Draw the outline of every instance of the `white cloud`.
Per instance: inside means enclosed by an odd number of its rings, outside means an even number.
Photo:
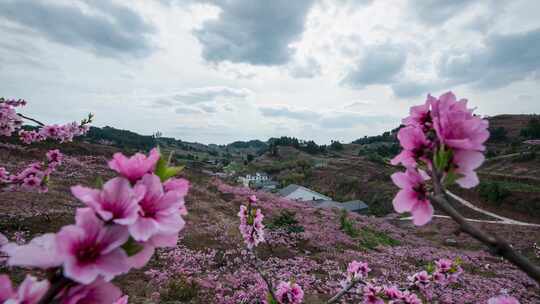
[[[373,135],[396,126],[412,104],[421,103],[428,92],[435,94],[452,89],[460,97],[467,98],[483,114],[540,112],[538,100],[539,80],[539,2],[532,0],[484,0],[471,2],[434,0],[424,1],[402,0],[391,1],[315,0],[289,1],[263,1],[256,5],[247,0],[163,0],[159,1],[99,0],[56,1],[34,0],[5,0],[0,3],[0,80],[4,96],[26,98],[30,103],[25,112],[49,122],[61,122],[80,118],[90,111],[96,113],[96,125],[110,125],[149,134],[161,129],[164,134],[202,142],[226,143],[234,140],[286,135],[315,139],[322,144],[336,138],[346,142],[365,135]]]

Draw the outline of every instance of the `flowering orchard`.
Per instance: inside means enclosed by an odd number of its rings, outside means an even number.
[[[127,299],[122,294],[118,288],[109,282],[116,276],[127,273],[130,269],[143,267],[152,256],[156,248],[176,246],[178,234],[184,227],[182,216],[186,214],[184,199],[190,186],[187,180],[172,177],[182,168],[169,167],[155,148],[148,156],[137,154],[129,158],[121,154],[115,154],[108,166],[120,175],[108,181],[97,189],[75,186],[71,188],[73,195],[88,207],[76,209],[75,224],[64,226],[59,232],[45,234],[34,239],[24,246],[9,242],[1,248],[8,256],[7,264],[11,266],[31,267],[47,270],[50,276],[48,280],[40,281],[29,274],[17,291],[13,291],[9,278],[5,275],[1,276],[2,284],[0,298],[7,303],[57,303],[126,303]]]
[[[331,210],[315,210],[290,201],[277,199],[271,195],[233,187],[217,182],[218,192],[238,194],[246,204],[241,203],[236,226],[244,244],[221,251],[219,263],[217,250],[200,255],[178,241],[190,235],[179,235],[185,227],[184,218],[188,215],[184,200],[191,186],[186,179],[176,177],[183,168],[171,166],[155,148],[147,155],[138,153],[130,157],[117,152],[107,164],[118,175],[94,188],[79,185],[71,187],[71,194],[85,206],[76,209],[74,224],[65,225],[57,232],[40,235],[26,244],[11,243],[3,236],[1,251],[7,255],[7,266],[35,269],[39,277],[28,274],[16,289],[8,275],[0,275],[0,303],[127,303],[128,299],[111,280],[147,265],[158,248],[171,248],[157,251],[157,255],[168,263],[165,270],[149,269],[147,273],[154,283],[160,284],[179,275],[207,289],[210,303],[250,303],[287,304],[312,303],[310,287],[328,295],[322,303],[469,303],[490,293],[484,302],[491,304],[520,303],[511,295],[496,289],[499,285],[484,281],[458,300],[449,298],[465,276],[469,278],[463,265],[473,265],[484,258],[465,251],[463,255],[433,256],[418,245],[409,247],[398,246],[374,255],[388,267],[396,262],[394,257],[410,255],[424,256],[431,261],[404,276],[403,270],[375,271],[382,267],[365,255],[358,259],[358,253],[350,250],[334,253],[333,258],[348,259],[345,267],[327,257],[318,263],[299,256],[285,260],[261,255],[261,247],[281,247],[308,252],[317,248],[301,247],[300,243],[330,247],[353,245],[350,238],[328,220],[338,221]],[[391,163],[403,165],[405,171],[392,175],[392,180],[400,189],[393,202],[397,213],[411,212],[414,225],[422,226],[431,221],[435,204],[452,217],[462,230],[488,246],[494,254],[502,256],[538,282],[538,268],[500,238],[488,234],[469,224],[448,203],[445,187],[455,183],[467,189],[479,184],[475,171],[483,161],[484,143],[489,136],[486,121],[474,115],[463,100],[457,101],[453,93],[446,93],[438,99],[430,96],[424,105],[413,107],[398,135],[403,150]],[[24,116],[15,111],[27,102],[1,99],[0,128],[4,137],[18,134],[20,141],[27,144],[45,140],[69,141],[85,132],[92,116],[78,124],[46,126],[32,119],[41,127],[31,131],[21,129]],[[48,152],[43,163],[38,162],[16,174],[9,174],[5,168],[0,168],[1,189],[14,190],[19,188],[45,190],[48,176],[64,159],[57,149]],[[263,210],[268,211],[271,204],[275,210],[290,209],[305,210],[301,219],[303,231],[296,235],[266,228]],[[212,231],[219,242],[227,244],[227,227],[201,221],[198,226]],[[513,279],[505,282],[509,285],[528,278],[513,268],[508,268]],[[392,230],[385,222],[356,216],[361,221]],[[304,273],[315,270],[328,274],[327,280]],[[234,270],[234,276],[222,277],[222,269]],[[153,300],[160,301],[158,293]]]
[[[408,212],[412,214],[414,224],[419,226],[427,224],[433,218],[434,210],[431,201],[436,200],[459,222],[465,220],[454,210],[447,210],[450,206],[446,200],[444,187],[455,183],[464,188],[470,188],[478,185],[479,180],[475,171],[484,161],[485,141],[489,138],[488,121],[473,114],[473,110],[467,108],[467,100],[463,99],[458,101],[452,92],[447,92],[437,99],[429,95],[424,105],[416,106],[411,108],[410,116],[403,120],[404,127],[397,133],[403,151],[390,162],[394,165],[402,164],[406,171],[393,174],[391,179],[400,189],[393,202],[394,208],[398,213]],[[347,269],[364,269],[361,274],[348,272],[344,288],[334,297],[330,299],[328,303],[336,302],[340,297],[358,284],[363,285],[363,303],[421,303],[420,298],[413,292],[394,286],[377,286],[361,279],[367,274],[369,267],[364,263],[352,261]],[[442,259],[435,262],[436,267],[414,274],[408,278],[421,291],[434,282],[446,285],[450,282],[456,282],[462,271],[457,261]],[[249,250],[264,240],[264,226],[262,222],[263,216],[261,210],[252,208],[252,203],[256,202],[256,197],[250,197],[248,207],[242,206],[239,213],[241,233]],[[540,281],[538,268],[514,250],[505,242],[491,237],[469,225],[465,224],[462,229],[497,249],[499,253],[524,270],[533,278]],[[303,296],[302,288],[294,283],[280,282],[276,291],[272,291],[272,284],[265,279],[268,285],[270,303],[301,303]],[[489,303],[507,303],[504,301],[518,301],[508,296],[490,298]],[[423,293],[423,298],[432,300],[429,294]],[[441,195],[436,199],[433,195]]]
[[[0,136],[9,137],[14,134],[18,134],[19,140],[23,143],[28,145],[34,143],[48,140],[55,141],[59,141],[60,143],[69,142],[75,137],[85,134],[88,130],[93,118],[92,114],[79,123],[73,122],[63,125],[46,125],[34,119],[17,112],[17,109],[26,106],[27,102],[21,99],[15,100],[0,98]],[[63,156],[59,150],[50,150],[46,155],[46,159],[41,162],[35,162],[22,169],[17,173],[10,173],[4,167],[0,166],[0,191],[21,188],[28,190],[36,190],[42,192],[47,192],[47,184],[51,173],[55,171],[58,166],[62,164]],[[39,125],[38,130],[26,130],[22,128],[24,120],[28,120]]]

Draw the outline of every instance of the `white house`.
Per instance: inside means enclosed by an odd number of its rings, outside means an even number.
[[[261,182],[269,180],[269,176],[265,173],[262,173],[258,172],[253,175],[247,174],[245,177],[245,179],[249,182],[253,181],[254,182]]]
[[[330,201],[333,199],[329,197],[312,190],[296,184],[292,184],[279,191],[280,195],[288,199],[300,201],[316,201],[321,200],[326,201]]]
[[[239,178],[238,176],[238,182],[242,184],[242,186],[248,188],[249,186],[249,182],[244,176],[240,176]]]
[[[247,174],[239,177],[238,180],[244,187],[249,187],[251,183],[252,184],[260,184],[266,182],[270,180],[269,176],[265,173],[260,173],[258,172],[253,175],[249,174]]]

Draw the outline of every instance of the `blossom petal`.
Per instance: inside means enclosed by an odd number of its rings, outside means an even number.
[[[158,230],[159,225],[154,219],[148,218],[140,217],[133,225],[129,226],[129,231],[135,240],[144,242],[148,240],[151,236],[155,234]]]
[[[418,201],[418,203],[413,207],[411,211],[413,218],[413,223],[418,226],[420,226],[424,225],[429,222],[432,218],[434,213],[433,207],[430,202],[426,200],[427,201]]]
[[[417,200],[416,195],[414,192],[406,189],[403,189],[398,192],[393,201],[393,205],[396,212],[400,213],[407,212],[411,211]]]
[[[50,268],[58,266],[62,264],[62,258],[57,253],[56,235],[52,233],[48,233],[33,239],[29,244],[20,246],[14,243],[10,243],[2,247],[2,251],[9,255],[9,258],[7,264],[11,266],[23,266],[27,267]]]

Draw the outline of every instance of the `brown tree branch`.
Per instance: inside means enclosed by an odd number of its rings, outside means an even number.
[[[45,126],[45,124],[37,120],[30,117],[24,115],[20,113],[17,113],[18,116],[25,119],[33,122],[39,125],[40,126]]]
[[[51,281],[51,285],[46,294],[42,297],[38,303],[39,304],[47,304],[52,303],[54,299],[62,290],[74,282],[60,274],[57,274]]]
[[[326,302],[326,304],[330,304],[335,303],[355,286],[359,283],[362,283],[362,285],[366,285],[366,282],[360,279],[356,279],[358,280],[353,280],[344,288],[333,297]]]
[[[275,292],[273,286],[271,282],[261,270],[261,262],[258,258],[254,250],[253,249],[252,253],[256,261],[255,269],[259,274],[266,284],[269,292],[272,297],[273,300],[277,301],[277,296],[276,298]]]
[[[271,282],[262,272],[257,266],[257,271],[261,277],[265,282],[267,286],[269,292],[273,300],[277,301],[277,298],[274,291],[273,286]]]
[[[255,269],[259,274],[266,284],[270,294],[275,301],[278,301],[272,284],[270,280],[261,270],[262,266],[262,262],[258,258],[254,250],[252,250],[253,257],[254,257],[256,262]],[[346,286],[334,296],[325,303],[327,304],[331,304],[335,303],[348,292],[359,283],[366,285],[367,283],[361,279],[353,280]]]
[[[429,195],[430,200],[438,206],[454,220],[459,225],[461,230],[465,232],[489,247],[492,253],[503,257],[508,261],[516,266],[523,271],[530,277],[540,284],[540,267],[535,265],[523,255],[514,250],[508,242],[496,235],[491,235],[467,222],[465,218],[454,208],[452,207],[446,194],[440,182],[440,178],[434,167],[432,173],[433,184],[435,195]]]

